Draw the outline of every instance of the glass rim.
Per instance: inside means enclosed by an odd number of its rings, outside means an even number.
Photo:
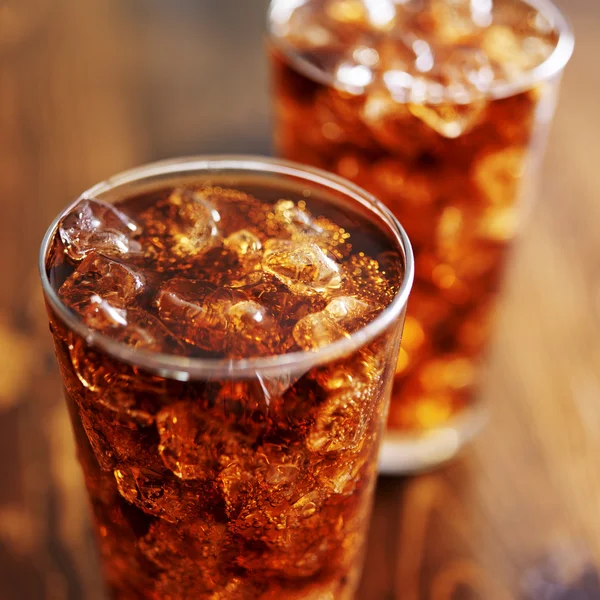
[[[145,369],[163,376],[183,381],[201,379],[260,377],[276,376],[285,373],[303,373],[318,365],[343,357],[362,347],[384,332],[399,318],[407,304],[414,278],[414,259],[411,245],[406,232],[390,210],[372,195],[353,183],[323,170],[288,161],[260,156],[238,155],[217,155],[184,157],[155,162],[121,172],[95,185],[84,192],[57,215],[47,230],[41,243],[38,264],[45,297],[50,306],[68,328],[83,338],[89,346],[101,349],[108,354],[131,365]],[[322,347],[315,351],[299,351],[271,356],[236,359],[184,357],[172,354],[136,349],[89,327],[63,303],[50,283],[46,268],[46,258],[60,221],[80,200],[111,191],[121,185],[141,183],[154,177],[200,172],[222,173],[227,171],[286,176],[312,183],[344,195],[379,217],[397,244],[404,260],[404,277],[397,294],[389,305],[374,319],[349,336]]]
[[[572,29],[568,21],[559,8],[550,0],[517,0],[537,10],[548,19],[552,27],[558,34],[558,40],[551,54],[544,62],[529,70],[516,80],[511,82],[500,82],[493,84],[489,90],[482,94],[483,98],[499,99],[513,96],[519,93],[532,89],[536,84],[550,79],[562,72],[572,56],[574,49],[574,37]],[[363,96],[366,92],[366,87],[357,93],[355,87],[342,84],[329,74],[298,54],[296,50],[291,44],[287,44],[283,38],[274,33],[272,14],[275,5],[283,0],[271,0],[267,15],[267,37],[292,63],[302,73],[312,80],[325,85],[330,88],[339,89],[355,96]],[[300,0],[299,5],[306,3],[311,0]],[[406,102],[397,100],[397,104],[409,104]]]

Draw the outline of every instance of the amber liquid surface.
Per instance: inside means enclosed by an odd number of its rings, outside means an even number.
[[[529,164],[540,152],[535,135],[552,112],[554,85],[546,82],[503,97],[494,96],[498,86],[517,82],[549,56],[556,43],[556,33],[538,12],[519,1],[498,0],[482,13],[485,4],[458,0],[410,0],[405,3],[372,3],[349,0],[304,3],[279,22],[275,20],[285,11],[273,11],[272,57],[276,148],[283,157],[314,165],[339,174],[361,185],[390,207],[409,234],[415,255],[416,277],[409,305],[389,416],[389,429],[409,435],[432,431],[472,409],[481,371],[480,366],[491,336],[497,302],[509,250],[521,220],[523,178]]]
[[[76,334],[50,309],[51,326],[84,476],[92,506],[106,579],[113,597],[121,599],[350,599],[357,585],[377,466],[377,453],[388,403],[394,366],[388,357],[398,349],[401,322],[361,348],[301,373],[285,368],[275,376],[196,380],[161,376],[112,357]],[[350,335],[385,309],[398,291],[402,277],[402,261],[395,247],[363,215],[338,208],[306,190],[282,195],[271,186],[217,186],[206,183],[158,190],[110,205],[95,199],[84,200],[62,219],[47,259],[48,275],[62,302],[89,327],[138,350],[197,358],[227,359],[276,356],[291,352],[312,351]]]

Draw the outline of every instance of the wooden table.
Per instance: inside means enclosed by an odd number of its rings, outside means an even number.
[[[162,157],[201,152],[268,152],[268,102],[260,33],[266,1],[221,0],[217,2],[137,0],[0,0],[0,315],[0,600],[102,599],[95,556],[91,546],[87,510],[42,306],[36,271],[37,246],[45,228],[60,207],[91,184],[126,167]],[[600,5],[596,0],[562,0],[577,28],[578,48],[566,76],[539,197],[527,231],[515,251],[485,392],[492,408],[491,424],[459,460],[436,472],[409,479],[382,479],[379,484],[361,598],[367,600],[562,598],[544,579],[575,583],[588,591],[565,598],[600,599],[595,567],[600,565],[600,178],[597,114],[600,80],[597,64]]]

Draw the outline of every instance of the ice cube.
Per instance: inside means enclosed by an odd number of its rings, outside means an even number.
[[[201,280],[207,278],[213,283],[219,286],[234,289],[242,289],[258,285],[264,276],[261,268],[262,246],[260,239],[248,230],[238,230],[223,240],[223,246],[218,246],[206,252],[200,257],[195,258],[194,265],[189,277]]]
[[[271,6],[271,18],[273,31],[276,35],[284,37],[296,48],[307,50],[329,49],[336,46],[340,41],[334,28],[330,27],[327,21],[327,16],[321,11],[316,11],[306,3],[294,2],[296,3],[278,2]]]
[[[161,597],[170,598],[174,589],[179,590],[182,595],[177,597],[191,597],[200,595],[207,598],[221,598],[217,594],[220,589],[234,590],[236,586],[229,586],[229,580],[236,578],[227,577],[217,568],[219,557],[226,543],[226,526],[211,519],[205,512],[200,519],[198,516],[173,524],[162,520],[156,520],[150,527],[149,532],[139,540],[138,547],[145,558],[158,568],[160,575],[154,580],[154,589]]]
[[[370,121],[375,121],[381,117],[385,117],[396,112],[401,113],[401,109],[397,109],[391,104],[387,104],[392,100],[395,102],[402,103],[406,102],[410,99],[413,86],[415,80],[412,71],[412,62],[387,69],[382,78],[385,85],[391,96],[388,100],[385,94],[373,94],[369,96],[368,102],[365,106],[364,115]]]
[[[439,44],[447,46],[454,46],[468,43],[478,35],[482,27],[487,27],[492,22],[492,3],[485,0],[473,2],[469,0],[429,0],[429,5],[423,16],[423,20],[429,20],[432,38]]]
[[[441,216],[436,233],[436,247],[435,256],[427,267],[429,280],[438,279],[438,271],[450,266],[454,275],[462,281],[477,285],[485,281],[487,286],[494,278],[493,271],[498,269],[502,261],[503,250],[502,245],[485,243],[488,240],[502,241],[514,234],[518,216],[510,207],[496,206],[487,206],[474,208],[472,204],[465,205],[455,202],[445,208]]]
[[[124,308],[143,292],[145,284],[145,277],[133,268],[111,259],[95,252],[90,252],[85,257],[74,272],[67,278],[58,291],[59,296],[68,307],[81,314],[89,310],[109,311],[109,307],[118,308]],[[118,320],[117,314],[109,318]]]
[[[150,315],[140,310],[132,309],[126,310],[144,290],[145,280],[143,275],[130,267],[94,252],[87,255],[79,265],[76,271],[64,282],[58,293],[64,303],[79,314],[87,325],[112,337],[136,347],[157,351],[169,349],[182,353],[182,347],[173,338],[163,325]]]
[[[487,153],[476,158],[473,165],[473,179],[486,197],[486,202],[496,206],[506,206],[512,204],[517,196],[518,186],[524,174],[526,163],[525,152],[520,148],[509,147],[499,151]]]
[[[432,80],[444,85],[444,95],[450,101],[459,104],[469,104],[488,94],[493,83],[495,75],[489,58],[484,51],[476,47],[458,47],[440,51],[439,63],[432,72]]]
[[[264,355],[273,354],[284,349],[288,343],[281,336],[276,321],[269,316],[266,309],[255,301],[245,300],[232,305],[227,311],[226,316],[228,326],[227,339],[227,345],[228,355],[232,357],[242,357],[254,355]]]
[[[453,139],[467,132],[478,123],[486,104],[484,99],[494,80],[494,73],[491,65],[484,52],[477,48],[463,47],[450,47],[438,49],[434,62],[431,49],[417,53],[414,70],[405,73],[401,70],[389,70],[384,75],[384,80],[394,100],[407,104],[410,114],[419,119],[434,131],[444,137]],[[413,43],[413,47],[417,47],[421,43],[430,48],[423,40],[418,40]],[[369,111],[383,111],[375,104]],[[393,114],[392,108],[386,108],[383,103],[384,110]],[[426,58],[427,68],[423,67]],[[372,102],[378,99],[375,95]]]
[[[263,269],[277,278],[293,292],[302,295],[323,294],[340,288],[342,281],[342,277],[338,263],[330,257],[315,243],[289,240],[268,240],[265,245],[265,252],[263,258]]]
[[[214,476],[214,469],[238,459],[248,451],[264,433],[266,412],[269,408],[259,387],[250,383],[232,380],[213,385],[207,391],[209,407],[198,402],[177,402],[162,409],[156,417],[158,431],[160,436],[160,455],[166,466],[182,479],[201,479]]]
[[[85,343],[82,339],[74,337],[70,342],[64,356],[60,355],[60,363],[71,364],[72,369],[62,369],[65,386],[72,397],[85,407],[92,406],[99,410],[108,409],[113,420],[131,427],[150,425],[153,421],[155,414],[167,395],[181,393],[182,382],[169,381],[108,357]]]
[[[334,75],[336,83],[346,90],[354,94],[362,94],[365,90],[374,80],[374,73],[370,67],[364,64],[358,63],[353,60],[344,59],[336,66]]]
[[[287,401],[283,397],[302,376],[296,371],[283,369],[276,375],[268,375],[256,371],[256,382],[251,386],[258,405],[264,408],[263,412],[270,412],[274,419],[275,412]]]
[[[157,598],[175,598],[179,599],[196,597],[217,600],[230,597],[218,595],[223,587],[214,580],[219,576],[218,572],[206,570],[199,568],[199,564],[207,564],[202,559],[194,560],[183,557],[179,560],[171,562],[171,568],[159,571],[157,575],[152,578],[152,583],[144,589],[151,589]],[[179,593],[176,597],[172,593],[175,588]]]
[[[283,590],[276,587],[266,592],[261,598],[263,600],[278,600],[284,596],[287,600],[334,600],[340,597],[339,584],[336,580],[335,582],[312,584],[310,590],[293,590],[286,588]]]
[[[160,438],[159,452],[166,467],[172,471],[178,478],[185,480],[206,479],[212,476],[214,469],[218,466],[220,453],[224,450],[224,445],[227,440],[228,433],[226,425],[223,421],[209,417],[207,412],[198,404],[194,402],[176,402],[162,409],[155,418]],[[234,441],[232,432],[230,442]]]
[[[293,234],[296,233],[304,236],[317,237],[323,234],[323,229],[316,224],[310,214],[298,206],[291,200],[282,199],[277,202],[273,208],[274,215],[278,222],[284,226],[286,230]]]
[[[381,308],[377,306],[371,306],[366,302],[351,296],[338,296],[330,301],[323,312],[337,323],[347,328],[360,321]]]
[[[519,230],[520,220],[520,214],[516,207],[512,206],[488,207],[478,216],[477,223],[477,233],[480,238],[497,243],[506,243],[514,239]]]
[[[317,477],[324,490],[325,489],[336,495],[349,495],[353,493],[358,485],[365,476],[362,472],[367,459],[363,452],[357,455],[345,455],[342,460],[337,454],[331,458],[327,457],[320,463],[316,467]]]
[[[224,499],[228,516],[233,518],[237,517],[244,508],[246,504],[255,494],[254,490],[257,485],[253,471],[249,471],[244,463],[236,452],[236,458],[233,458],[221,471],[218,476],[218,483]]]
[[[224,352],[227,344],[227,325],[226,312],[236,303],[248,300],[248,296],[241,291],[222,288],[206,281],[190,280],[182,278],[174,278],[164,283],[159,290],[155,301],[160,319],[176,334],[187,342],[205,350],[217,352]]]
[[[376,31],[388,31],[393,28],[396,21],[396,5],[394,0],[363,0],[366,9],[368,22]]]
[[[282,463],[278,464],[269,464],[269,465],[265,474],[265,481],[268,486],[277,489],[292,484],[301,474],[299,467],[295,464],[291,463]]]
[[[118,464],[118,459],[115,453],[115,449],[103,433],[101,424],[97,423],[94,417],[94,414],[89,408],[84,411],[79,406],[82,427],[90,447],[100,469],[104,471],[111,471]],[[120,446],[127,450],[129,445],[125,442]]]
[[[289,537],[289,529],[296,520],[297,514],[290,506],[290,501],[285,499],[281,494],[276,494],[271,497],[268,496],[268,486],[261,491],[255,482],[254,487],[246,488],[244,496],[245,500],[240,511],[231,513],[231,529],[241,539],[245,539],[255,543],[272,547],[285,545],[284,539]],[[252,561],[253,557],[248,554],[246,566]],[[232,474],[228,468],[226,472],[228,477]]]
[[[519,78],[525,72],[531,70],[546,60],[554,49],[555,45],[543,37],[522,35],[517,32],[513,26],[508,25],[494,24],[485,30],[481,47],[497,71],[500,78],[509,81]]]
[[[313,576],[320,570],[336,561],[334,550],[337,543],[331,539],[338,522],[336,514],[319,514],[311,498],[304,505],[310,508],[305,517],[299,516],[295,508],[288,505],[279,506],[278,521],[269,522],[260,517],[256,521],[259,525],[255,530],[252,538],[252,528],[248,528],[248,538],[250,542],[244,552],[240,552],[236,558],[236,562],[240,567],[259,573],[266,578],[304,579]],[[279,594],[272,597],[283,598],[290,598],[289,590],[278,590]],[[321,507],[322,503],[316,496],[316,492],[310,496],[315,498]]]
[[[94,403],[80,399],[76,403],[83,428],[100,468],[104,470],[111,470],[119,466],[137,466],[150,465],[156,462],[156,447],[151,429],[145,426],[153,419],[149,413],[124,406],[117,410],[113,407],[108,408],[109,399],[104,403]],[[134,401],[130,400],[130,406],[134,405]]]
[[[316,376],[316,381],[324,390],[333,391],[343,389],[348,389],[352,387],[356,379],[356,373],[355,373],[345,365],[335,364],[319,371]]]
[[[151,314],[143,310],[128,309],[124,315],[125,323],[119,323],[120,327],[114,328],[110,331],[109,335],[135,348],[159,352],[184,355],[186,351],[182,343],[178,341],[168,329],[155,317]]]
[[[297,344],[304,350],[308,351],[315,350],[332,343],[349,335],[342,326],[337,323],[331,316],[324,312],[310,314],[300,319],[294,327],[293,332],[293,336]]]
[[[184,353],[183,346],[173,338],[172,334],[152,315],[140,309],[127,308],[136,302],[145,287],[145,277],[133,268],[92,251],[82,260],[77,269],[61,286],[58,293],[64,303],[79,314],[87,326],[134,347],[157,351],[168,351],[180,354]]]
[[[287,600],[334,600],[341,597],[332,591],[339,585],[316,583],[311,583],[309,590],[304,589],[299,592],[298,587],[277,583],[286,580],[310,580],[331,564],[331,543],[322,537],[308,542],[302,530],[296,530],[289,549],[267,552],[253,551],[240,556],[236,561],[241,567],[255,573],[260,573],[262,579],[273,581],[266,592],[254,597],[259,597],[265,600],[279,600],[283,598]]]
[[[125,382],[121,380],[116,383],[114,388],[109,387],[95,399],[98,404],[112,412],[114,419],[128,426],[133,427],[139,426],[143,427],[151,425],[154,421],[154,414],[159,403],[160,394],[156,394],[154,390],[150,391],[141,389],[139,392],[131,388],[136,384],[130,380],[130,386],[125,388],[116,386],[121,385]],[[155,393],[153,398],[151,393]]]
[[[264,591],[269,587],[269,582],[265,581],[252,581],[247,578],[233,577],[228,574],[226,583],[222,585],[210,596],[210,600],[245,600],[248,598],[263,598]]]
[[[190,195],[187,191],[179,195],[176,191],[170,200],[178,208],[177,213],[178,221],[173,236],[175,242],[174,251],[185,255],[196,254],[204,251],[216,243],[219,233],[217,224],[221,219],[220,214],[201,192],[195,192]]]
[[[225,247],[234,252],[235,252],[240,260],[254,256],[261,250],[262,246],[260,239],[256,235],[249,231],[244,229],[235,232],[228,236],[223,242]]]
[[[261,288],[249,290],[261,305],[265,307],[272,316],[280,321],[282,327],[292,326],[302,318],[311,312],[322,310],[326,306],[326,301],[318,296],[312,296],[309,298],[291,292],[279,285],[274,287],[268,286]]]
[[[115,256],[140,253],[141,245],[134,238],[140,234],[140,228],[135,222],[115,207],[99,200],[90,198],[81,200],[68,215],[62,219],[58,231],[66,253],[73,261],[80,261],[89,253],[94,251],[111,256]]]
[[[323,501],[323,494],[321,490],[317,489],[313,489],[302,495],[293,504],[290,512],[293,514],[294,520],[311,518],[317,511]]]
[[[286,232],[293,241],[316,243],[326,252],[330,252],[334,257],[339,258],[347,255],[349,234],[341,227],[323,216],[315,217],[308,211],[303,201],[295,203],[291,200],[283,199],[274,204],[272,213],[267,216],[268,230],[272,239],[281,238]],[[325,132],[339,127],[330,120],[326,120],[321,127]],[[335,119],[332,113],[329,118]]]
[[[177,334],[188,342],[208,351],[217,352],[226,352],[230,357],[272,354],[283,345],[277,324],[268,314],[265,308],[239,289],[221,288],[206,282],[177,278],[167,282],[161,287],[156,301],[160,318]]]
[[[138,218],[143,225],[143,240],[146,246],[145,253],[150,258],[156,258],[166,266],[179,266],[179,259],[198,256],[217,245],[220,238],[218,223],[221,219],[220,213],[204,194],[196,190],[186,188],[174,190],[169,197],[159,202],[140,214]]]
[[[353,59],[357,64],[364,65],[368,67],[376,67],[380,61],[380,56],[379,52],[376,48],[360,43],[354,47],[351,54]]]
[[[369,412],[366,408],[369,390],[358,380],[352,388],[343,388],[329,393],[323,403],[319,406],[314,424],[307,437],[307,447],[314,452],[334,452],[344,450],[357,450],[365,440],[365,435],[368,423]]]
[[[364,23],[367,18],[367,12],[365,3],[361,0],[328,0],[325,8],[327,16],[337,23],[355,25]]]
[[[389,31],[394,25],[396,18],[396,8],[393,0],[329,0],[325,7],[326,13],[329,17],[339,25],[362,26],[375,31]]]
[[[239,231],[241,225],[248,231],[256,235],[258,231],[262,231],[270,206],[243,190],[221,186],[206,186],[197,189],[196,193],[201,195],[217,212],[220,218],[216,221],[221,236],[225,238]]]
[[[114,473],[119,492],[124,499],[146,513],[160,518],[171,523],[175,523],[192,515],[197,508],[198,500],[196,488],[189,488],[167,472],[145,467],[117,468]]]
[[[363,106],[358,110],[363,122],[368,128],[367,135],[374,138],[378,144],[387,150],[410,159],[416,159],[425,152],[435,152],[440,143],[438,134],[432,129],[428,127],[424,128],[421,122],[413,117],[407,107],[408,100],[414,97],[415,91],[418,87],[411,75],[410,82],[400,86],[387,75],[386,82],[389,89],[383,89],[375,88],[367,93]]]
[[[96,294],[90,297],[86,306],[82,307],[81,313],[83,322],[93,329],[107,333],[115,329],[123,327],[127,325],[127,311],[124,309],[120,309],[114,306],[109,302]]]
[[[247,289],[251,292],[249,288],[253,288],[261,283],[263,277],[263,273],[259,271],[252,271],[248,273],[243,272],[235,274],[235,276],[227,281],[226,286],[232,289],[240,289],[242,290]]]
[[[446,102],[439,104],[430,104],[422,103],[409,105],[409,109],[412,115],[419,119],[433,130],[445,138],[451,139],[455,139],[466,133],[476,126],[480,119],[486,107],[485,101],[477,99],[466,103]]]
[[[58,362],[65,377],[65,381],[68,391],[76,394],[80,392],[79,387],[81,386],[90,391],[96,393],[102,391],[104,386],[111,376],[111,372],[110,368],[105,368],[102,355],[86,344],[84,340],[78,337],[72,336],[67,347],[68,360],[71,364],[76,380],[72,377],[70,369],[62,369],[62,363]]]
[[[265,443],[253,450],[250,446],[239,447],[221,460],[226,464],[217,478],[225,501],[228,514],[236,520],[236,526],[244,536],[248,527],[265,527],[276,522],[283,525],[286,516],[281,509],[283,504],[297,503],[303,495],[310,492],[312,480],[306,474],[306,450],[298,445],[283,446],[276,444]]]

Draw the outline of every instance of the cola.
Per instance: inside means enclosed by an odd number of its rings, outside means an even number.
[[[351,598],[357,585],[377,466],[377,453],[387,410],[410,276],[410,250],[395,233],[391,216],[379,217],[368,199],[354,208],[334,197],[340,193],[309,182],[297,183],[244,171],[219,182],[220,170],[172,178],[148,191],[141,176],[138,191],[113,189],[111,202],[87,194],[63,214],[51,230],[44,254],[47,301],[58,361],[95,522],[105,575],[112,595],[120,599],[334,599]]]
[[[460,417],[465,424],[469,411],[475,409],[473,393],[479,380],[479,364],[489,340],[507,253],[523,218],[522,182],[530,163],[538,161],[544,128],[551,118],[560,73],[573,47],[559,13],[547,2],[542,11],[521,0],[474,2],[467,0],[380,0],[310,0],[289,8],[284,1],[272,0],[270,18],[276,146],[282,156],[339,173],[367,189],[389,206],[409,233],[415,251],[416,278],[407,317],[389,419],[389,430],[399,439],[429,436]],[[433,456],[421,456],[410,468],[438,460]]]

